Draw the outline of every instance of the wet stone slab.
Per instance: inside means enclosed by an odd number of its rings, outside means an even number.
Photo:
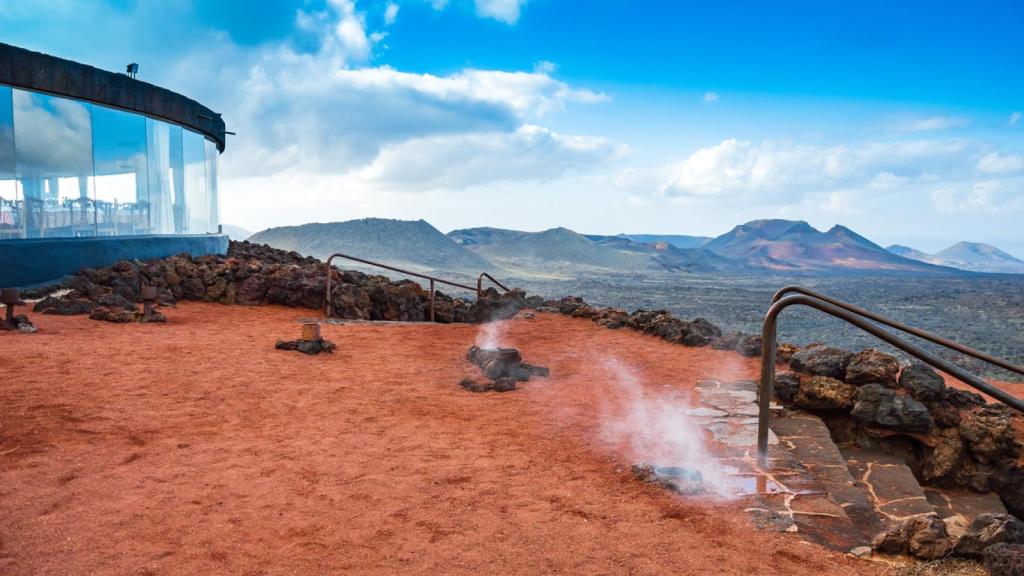
[[[923,490],[910,469],[900,458],[882,453],[851,448],[844,448],[842,452],[846,459],[848,468],[861,489],[881,518],[883,524],[889,525],[909,517],[929,515],[934,512],[934,508],[928,501]]]

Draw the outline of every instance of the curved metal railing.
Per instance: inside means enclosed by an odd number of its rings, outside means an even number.
[[[483,271],[477,278],[477,289],[478,296],[483,293],[482,285],[483,279],[486,278],[492,283],[506,292],[509,292],[509,289],[489,274]]]
[[[960,367],[870,322],[864,318],[882,317],[886,324],[894,327],[895,322],[872,313],[867,317],[853,310],[861,310],[845,303],[838,305],[810,294],[802,293],[782,297],[775,301],[766,314],[762,332],[762,354],[761,377],[758,395],[759,408],[757,444],[758,458],[762,465],[767,465],[767,449],[771,399],[774,391],[777,345],[777,320],[780,313],[786,308],[797,305],[813,308],[840,319],[912,355],[935,368],[947,373],[978,390],[1024,413],[1024,401],[988,383]]]
[[[511,291],[487,273],[482,273],[478,278],[476,287],[420,273],[410,271],[384,264],[340,253],[334,253],[327,258],[326,265],[325,303],[324,308],[326,318],[331,316],[331,279],[332,261],[336,258],[342,258],[381,268],[411,276],[429,280],[430,302],[430,322],[435,321],[435,282],[476,292],[478,299],[482,293],[481,283],[485,276],[496,285],[506,292]]]
[[[974,349],[951,340],[899,322],[839,300],[824,295],[800,286],[790,285],[782,288],[775,293],[772,300],[773,304],[789,293],[798,293],[813,297],[890,327],[937,344],[1018,374],[1024,375],[1024,367],[1013,364],[1005,360]]]

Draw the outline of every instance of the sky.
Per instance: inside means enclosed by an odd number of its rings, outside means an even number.
[[[139,78],[183,93],[221,113],[231,132],[221,163],[222,222],[255,231],[273,226],[374,217],[427,220],[442,231],[482,225],[533,231],[562,226],[585,233],[722,234],[738,223],[760,218],[802,219],[823,230],[842,223],[884,246],[896,242],[934,253],[960,240],[987,242],[1024,258],[1024,43],[1020,36],[1024,2],[775,1],[771,2],[606,0],[301,0],[276,2],[157,0],[0,0],[0,41],[121,72],[129,61],[140,63]]]

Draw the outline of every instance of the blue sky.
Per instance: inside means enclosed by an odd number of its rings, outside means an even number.
[[[141,63],[140,78],[183,92],[222,112],[234,136],[222,158],[223,220],[254,230],[274,225],[375,216],[429,220],[441,229],[485,225],[534,230],[561,225],[592,233],[644,232],[716,235],[747,219],[774,217],[799,218],[823,229],[842,222],[882,244],[902,243],[933,252],[961,239],[989,242],[1024,257],[1024,143],[1023,4],[1018,2],[697,2],[510,0],[307,1],[270,3],[174,1],[0,2],[0,40],[118,71],[130,60]]]

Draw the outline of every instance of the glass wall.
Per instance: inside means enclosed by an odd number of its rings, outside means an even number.
[[[95,179],[94,189],[97,235],[130,235],[151,233],[148,186],[146,117],[100,106],[93,106],[93,159]]]
[[[52,236],[76,236],[78,232],[91,226],[90,181],[92,175],[91,104],[15,89],[12,93],[16,174],[20,189],[20,200],[18,210],[24,237],[33,238]]]
[[[20,205],[15,174],[15,162],[13,116],[12,89],[6,86],[0,86],[0,239],[22,237],[19,215],[16,210]]]
[[[209,227],[209,209],[207,196],[205,151],[204,138],[196,133],[185,130],[183,136],[184,182],[186,211],[189,230],[206,232]]]
[[[76,100],[47,95],[0,85],[0,239],[159,234],[201,234],[218,232],[219,210],[216,181],[218,156],[217,145],[189,129],[141,115]]]

